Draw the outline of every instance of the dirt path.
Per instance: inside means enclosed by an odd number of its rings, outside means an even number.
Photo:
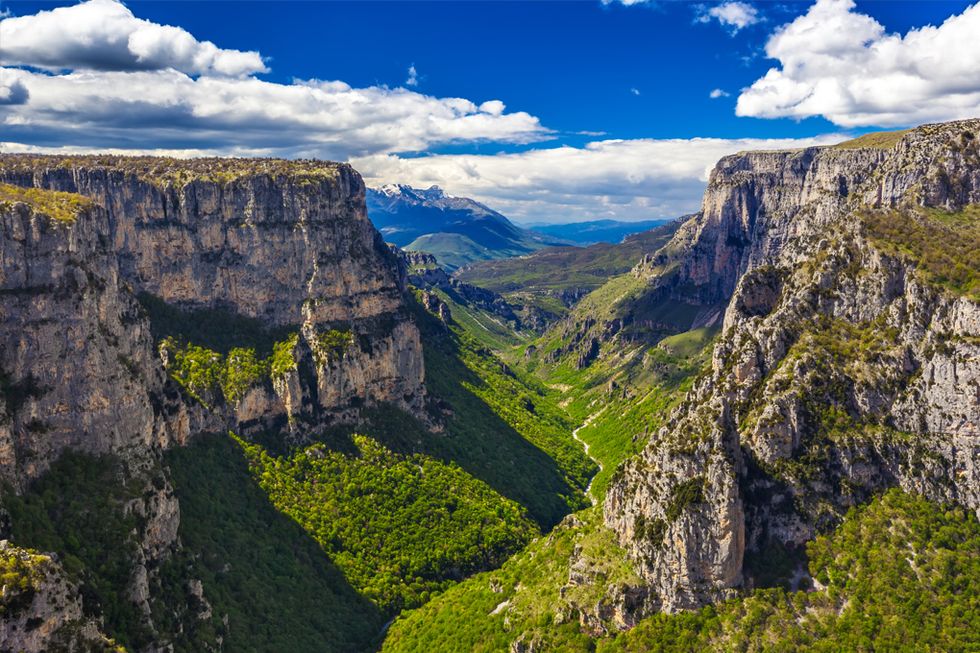
[[[597,459],[590,454],[590,445],[582,439],[579,435],[580,430],[589,426],[605,409],[605,407],[594,413],[588,416],[583,423],[572,431],[572,437],[583,445],[585,453],[592,461],[596,463],[600,471],[604,469],[603,464]],[[592,493],[592,489],[596,474],[591,479],[585,491],[586,496],[590,499],[591,503],[595,506],[596,498]]]

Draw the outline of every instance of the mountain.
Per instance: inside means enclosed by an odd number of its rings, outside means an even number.
[[[597,243],[619,243],[627,236],[653,229],[670,221],[668,220],[649,220],[630,222],[606,219],[600,220],[560,224],[535,224],[530,226],[534,231],[572,242],[579,245],[589,245]]]
[[[451,270],[475,261],[502,258],[524,254],[548,246],[568,244],[566,240],[519,228],[501,214],[472,199],[449,196],[436,186],[423,190],[403,185],[386,185],[379,189],[367,189],[368,215],[387,241],[409,251],[421,251],[434,255],[442,266]]]
[[[585,247],[568,247],[546,248],[524,256],[474,263],[455,271],[454,278],[501,294],[523,314],[525,322],[539,331],[566,314],[577,301],[613,277],[627,272],[645,256],[656,251],[667,242],[683,221],[682,219],[664,224],[648,231],[626,236],[619,244],[599,243]]]
[[[455,642],[461,649],[526,651],[881,650],[925,649],[968,651],[980,645],[976,618],[955,619],[980,593],[975,547],[980,540],[980,284],[980,119],[876,135],[833,147],[739,154],[722,159],[712,172],[700,212],[685,222],[662,248],[587,296],[528,350],[528,369],[559,393],[559,401],[580,424],[576,433],[602,468],[590,490],[596,506],[576,514],[496,571],[459,585],[392,624],[383,651],[414,651],[421,642]]]

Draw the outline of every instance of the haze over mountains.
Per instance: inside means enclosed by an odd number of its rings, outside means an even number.
[[[626,237],[632,234],[644,232],[669,222],[665,219],[647,220],[631,222],[604,219],[597,220],[558,224],[536,223],[527,226],[536,231],[567,240],[579,245],[589,245],[597,243],[619,243]]]

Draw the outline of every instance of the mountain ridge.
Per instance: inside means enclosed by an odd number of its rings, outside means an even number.
[[[448,195],[436,185],[423,190],[399,184],[388,184],[379,189],[367,189],[368,211],[371,219],[388,241],[409,251],[422,251],[433,255],[450,271],[469,262],[524,254],[546,246],[566,244],[565,241],[518,227],[500,213],[475,200]]]

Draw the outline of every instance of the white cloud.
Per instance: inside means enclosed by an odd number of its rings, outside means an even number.
[[[413,87],[417,86],[419,82],[417,70],[413,63],[408,69],[408,75],[404,85],[408,86]]]
[[[751,4],[737,0],[724,2],[710,7],[703,5],[697,6],[697,22],[706,23],[716,19],[723,26],[728,27],[733,34],[744,28],[757,23],[761,20],[758,10]]]
[[[294,80],[290,85],[257,79],[253,74],[266,70],[258,53],[219,49],[212,43],[198,40],[181,28],[158,25],[135,17],[125,6],[113,0],[90,0],[77,5],[0,21],[0,59],[7,67],[0,66],[0,126],[5,140],[41,146],[98,149],[208,151],[219,153],[338,158],[384,152],[417,152],[439,144],[492,141],[523,144],[548,139],[552,133],[526,112],[505,113],[505,105],[497,99],[478,104],[463,98],[436,98],[402,88],[374,87],[356,89],[340,81]],[[414,65],[409,67],[407,85],[418,84],[418,74]]]
[[[26,16],[6,18],[0,22],[0,65],[25,65],[52,70],[77,69],[110,70],[154,70],[171,68],[189,74],[239,76],[268,71],[258,52],[221,49],[209,41],[199,41],[182,28],[157,24],[137,18],[122,4],[114,0],[90,0],[82,3]]]
[[[625,6],[650,5],[655,5],[657,0],[601,0],[602,5],[607,5],[619,3]]]
[[[843,136],[827,136],[811,139],[727,139],[705,138],[657,140],[650,139],[597,141],[580,148],[562,147],[493,155],[436,155],[408,158],[386,155],[354,158],[352,162],[372,186],[387,183],[406,183],[419,187],[438,185],[452,194],[473,197],[521,222],[561,222],[595,218],[642,219],[678,216],[698,209],[709,171],[722,156],[744,150],[793,148],[843,141]]]
[[[212,149],[237,153],[260,152],[282,156],[311,156],[341,158],[372,153],[422,151],[436,144],[482,141],[529,143],[550,137],[536,117],[523,112],[506,113],[498,100],[479,105],[462,98],[436,98],[407,90],[376,87],[357,89],[338,81],[298,80],[288,85],[251,78],[192,77],[176,71],[114,72],[91,71],[57,75],[7,68],[0,70],[0,88],[19,89],[26,102],[0,104],[0,124],[7,140],[44,145],[102,146],[135,149]]]
[[[634,87],[630,88],[630,93],[635,96],[640,96],[641,94],[640,90]]]
[[[731,94],[719,88],[714,88],[709,94],[710,99],[717,99],[730,96]]]
[[[766,44],[766,55],[781,62],[739,95],[736,112],[738,116],[803,118],[820,115],[841,126],[899,126],[980,116],[980,75],[976,74],[980,60],[980,5],[973,5],[938,26],[923,26],[904,35],[890,34],[874,18],[857,12],[853,0],[818,0],[805,14],[777,30]]]
[[[479,106],[479,110],[490,115],[497,116],[502,115],[505,109],[504,103],[499,100],[491,100],[483,103]]]

